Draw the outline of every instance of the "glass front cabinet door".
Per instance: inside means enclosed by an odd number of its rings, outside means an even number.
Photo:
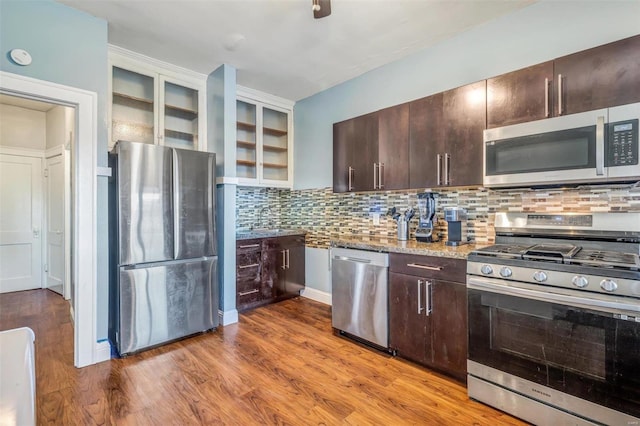
[[[205,79],[192,76],[180,77],[175,71],[160,69],[145,63],[138,63],[128,58],[123,59],[118,55],[111,55],[111,111],[110,148],[119,140],[156,144],[185,149],[203,150],[205,138]]]
[[[246,185],[277,187],[292,187],[293,160],[292,145],[292,104],[277,105],[239,95],[237,103],[237,147],[236,170],[239,183]]]

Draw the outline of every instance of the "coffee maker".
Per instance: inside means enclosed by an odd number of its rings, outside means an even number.
[[[448,246],[458,246],[467,243],[467,210],[460,207],[446,207],[444,210],[444,217],[448,224],[448,238],[446,244]]]
[[[418,200],[419,218],[418,227],[415,233],[416,240],[420,242],[433,242],[437,240],[433,238],[434,218],[436,211],[436,203],[435,194],[431,192],[417,193]]]

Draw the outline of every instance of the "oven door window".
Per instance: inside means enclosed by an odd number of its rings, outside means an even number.
[[[595,168],[595,144],[596,126],[588,126],[587,127],[519,137],[497,141],[486,142],[486,176],[553,171]]]
[[[610,314],[574,307],[469,289],[469,359],[479,363],[583,399],[635,416],[640,418],[640,322],[635,322],[634,318],[620,319]]]

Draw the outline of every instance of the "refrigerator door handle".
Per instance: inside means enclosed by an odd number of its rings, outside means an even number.
[[[180,200],[178,196],[180,188],[179,189],[178,179],[176,175],[178,170],[179,165],[176,151],[172,148],[172,171],[171,169],[173,189],[172,198],[173,206],[174,238],[174,256],[178,256],[180,252],[180,235],[182,234],[180,218]]]
[[[180,264],[193,262],[198,261],[208,261],[215,258],[215,256],[208,256],[204,257],[188,259],[180,259],[169,261],[157,262],[143,263],[127,265],[121,265],[122,270],[129,270],[144,269],[155,266],[170,265],[176,265]]]

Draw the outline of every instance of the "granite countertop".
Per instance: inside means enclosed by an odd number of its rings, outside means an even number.
[[[394,238],[387,238],[359,236],[355,237],[342,236],[331,239],[331,246],[385,252],[390,252],[433,256],[466,259],[469,253],[474,250],[486,246],[470,243],[455,247],[453,246],[446,246],[443,241],[439,242],[429,243],[418,242],[414,239],[404,241],[400,241]]]
[[[277,237],[299,235],[304,235],[308,232],[303,229],[281,229],[265,229],[243,230],[236,230],[236,240],[243,240],[259,238],[264,238]]]

